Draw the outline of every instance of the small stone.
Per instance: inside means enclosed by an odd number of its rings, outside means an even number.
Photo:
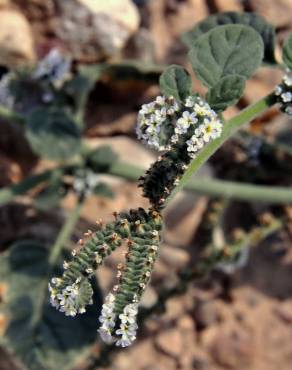
[[[169,329],[171,330],[164,331],[160,334],[158,336],[155,341],[156,346],[165,353],[173,357],[177,357],[182,353],[183,349],[183,339],[181,333],[176,329]]]
[[[0,9],[0,56],[1,64],[10,67],[16,66],[25,63],[30,63],[35,61],[36,55],[35,56],[34,42],[30,26],[27,20],[20,12],[9,9]]]
[[[200,301],[202,302],[198,302],[197,306],[195,307],[194,316],[198,329],[201,330],[206,328],[214,324],[219,321],[220,318],[219,315],[215,302],[211,301]]]
[[[276,306],[274,311],[277,316],[285,323],[288,324],[292,324],[292,303],[290,302],[285,302],[282,304],[280,304]]]
[[[254,346],[255,344],[251,335],[246,332],[242,330],[236,329],[232,330],[218,333],[215,338],[211,346],[211,354],[213,358],[218,365],[232,369],[247,368],[251,368],[253,363],[254,357]]]
[[[175,267],[173,268],[179,269],[186,265],[189,261],[190,257],[186,250],[185,250],[181,248],[177,248],[168,246],[164,246],[161,249],[160,257],[165,264],[170,267]]]
[[[145,308],[149,308],[153,306],[157,301],[157,294],[155,290],[150,286],[148,286],[141,298],[140,305]]]
[[[139,23],[139,14],[135,5],[129,0],[109,0],[105,1],[87,0],[75,0],[69,1],[57,0],[60,11],[60,17],[57,29],[57,33],[59,37],[69,49],[74,58],[85,61],[97,61],[105,57],[109,57],[115,54],[122,49],[129,37],[137,31]]]

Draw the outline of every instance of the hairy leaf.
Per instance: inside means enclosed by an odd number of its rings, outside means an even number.
[[[81,132],[72,118],[72,117],[62,110],[55,108],[37,108],[29,115],[26,130],[26,136],[31,146],[35,153],[43,157],[53,160],[65,160],[70,159],[80,151],[81,141]]]
[[[227,76],[236,74],[244,77],[249,78],[261,64],[263,56],[263,43],[259,34],[250,27],[242,25],[227,25],[217,27],[211,30],[197,39],[189,53],[189,57],[191,61],[194,70],[202,83],[208,87],[214,86],[223,78]]]
[[[191,91],[191,78],[189,74],[183,67],[176,65],[171,65],[163,72],[160,78],[160,88],[163,94],[167,96],[172,96],[179,101],[183,101],[186,97],[190,95]]]
[[[106,145],[104,145],[99,147],[92,151],[90,151],[87,157],[87,161],[88,165],[93,171],[97,173],[101,172],[105,172],[117,161],[118,157],[118,155],[112,150],[110,146]]]
[[[209,90],[206,96],[208,102],[213,109],[218,112],[225,110],[229,106],[235,104],[240,98],[242,96],[245,85],[245,78],[241,76],[237,75],[229,75],[220,80],[216,85]]]
[[[288,68],[292,70],[292,35],[291,33],[285,41],[283,47],[283,61]]]
[[[276,64],[274,53],[275,47],[275,30],[273,26],[267,22],[264,18],[257,14],[253,13],[223,12],[211,16],[204,20],[200,22],[193,28],[187,32],[182,35],[182,39],[188,47],[192,47],[197,38],[212,29],[216,27],[221,25],[232,24],[241,24],[246,25],[251,27],[260,34],[264,43],[264,56],[263,61],[267,63]]]
[[[111,188],[105,183],[104,182],[100,182],[94,189],[94,194],[100,196],[107,198],[114,198],[114,194],[115,195]]]
[[[0,280],[7,288],[4,303],[1,307],[1,312],[7,320],[7,328],[0,342],[11,352],[30,370],[65,370],[71,368],[78,358],[93,342],[96,337],[96,323],[101,302],[101,298],[96,288],[94,300],[99,305],[88,309],[87,313],[70,319],[49,305],[48,296],[48,283],[50,276],[48,261],[48,250],[35,241],[23,241],[14,244],[9,251],[0,258]]]

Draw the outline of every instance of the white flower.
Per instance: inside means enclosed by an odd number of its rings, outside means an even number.
[[[101,338],[105,343],[109,344],[114,343],[115,339],[116,338],[113,338],[111,329],[105,326],[101,326],[98,330],[99,333]]]
[[[125,348],[126,347],[130,346],[131,345],[133,340],[128,337],[124,335],[123,335],[121,339],[117,340],[116,345],[116,346]]]
[[[221,134],[222,130],[222,124],[219,120],[215,119],[212,120],[206,120],[200,128],[202,137],[204,141],[204,142],[208,143],[210,140],[210,139],[214,139],[218,138]]]
[[[195,103],[195,97],[191,96],[190,96],[186,98],[185,102],[185,106],[188,107],[193,107]]]
[[[202,148],[204,144],[203,140],[195,135],[193,135],[190,140],[189,140],[186,142],[188,147],[187,146],[187,151],[192,152],[196,152]]]
[[[292,85],[292,76],[286,75],[283,77],[283,81],[284,83],[287,87],[291,87]]]
[[[274,92],[276,96],[282,95],[281,94],[283,90],[281,86],[279,85],[277,86],[276,87]]]
[[[162,106],[165,105],[166,101],[166,100],[165,96],[157,96],[155,101],[157,104]]]
[[[286,93],[282,93],[281,96],[282,100],[284,103],[291,102],[292,100],[292,94],[289,92],[284,92]]]
[[[285,112],[289,115],[292,115],[292,107],[290,106],[289,106],[285,108]]]
[[[42,61],[40,61],[36,69],[33,74],[34,79],[40,79],[47,78],[53,82],[62,82],[70,72],[71,64],[71,60],[68,58],[63,56],[58,49],[54,48],[48,53]]]
[[[12,109],[15,101],[15,100],[11,93],[10,85],[12,78],[12,73],[7,73],[1,78],[0,83],[0,104],[6,107]]]
[[[176,125],[175,129],[175,133],[180,134],[186,133],[191,124],[193,124],[197,122],[198,120],[196,116],[196,113],[191,113],[188,111],[184,111],[181,118],[178,119]]]
[[[79,284],[81,280],[78,278],[73,284],[66,287],[59,293],[57,295],[57,289],[53,286],[49,285],[49,290],[51,294],[50,301],[53,306],[57,308],[60,312],[64,312],[66,316],[76,316],[77,313],[85,313],[85,307],[80,305],[79,296]],[[54,278],[51,280],[53,285],[55,281],[56,282],[60,282],[58,278]],[[56,283],[54,286],[58,286]]]
[[[199,116],[209,116],[211,112],[211,110],[208,104],[203,102],[204,101],[200,101],[200,102],[195,104],[194,107],[194,112]]]

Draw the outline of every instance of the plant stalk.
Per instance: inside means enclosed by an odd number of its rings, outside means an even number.
[[[60,254],[63,247],[68,241],[71,235],[80,216],[80,214],[82,207],[84,201],[83,198],[79,198],[74,208],[71,212],[65,223],[60,231],[56,240],[54,244],[51,249],[49,257],[49,263],[52,268],[55,264]]]

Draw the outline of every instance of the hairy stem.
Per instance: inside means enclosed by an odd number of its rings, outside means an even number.
[[[269,186],[257,185],[214,179],[190,179],[184,187],[185,190],[199,194],[215,197],[219,196],[223,198],[261,202],[265,202],[271,204],[282,204],[292,202],[292,193],[290,189],[278,186]],[[23,195],[31,189],[40,184],[49,180],[56,169],[48,170],[43,173],[29,176],[21,182],[4,188],[0,190],[0,206],[5,204],[13,200],[17,196]],[[132,181],[136,181],[144,172],[143,168],[122,162],[118,162],[111,167],[108,174],[123,178]]]
[[[228,121],[224,123],[224,126],[222,134],[219,138],[214,140],[209,144],[202,149],[194,160],[190,164],[188,168],[184,174],[178,186],[174,190],[167,200],[168,203],[178,191],[185,187],[188,182],[193,174],[214,154],[216,150],[220,148],[224,142],[228,139],[243,125],[249,122],[256,117],[261,114],[270,107],[275,104],[275,98],[272,92],[255,103],[242,110],[239,114],[232,118]]]

